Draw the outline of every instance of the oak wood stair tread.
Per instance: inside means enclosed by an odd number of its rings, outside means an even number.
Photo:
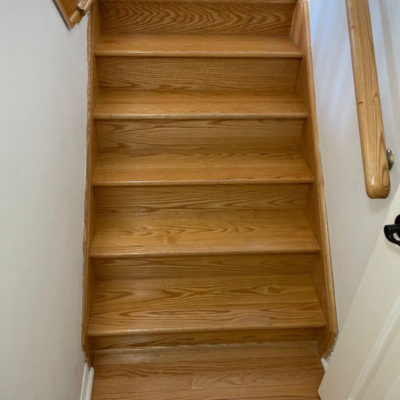
[[[93,117],[98,119],[147,118],[249,118],[307,118],[307,110],[297,94],[286,92],[281,92],[264,94],[254,93],[233,93],[221,94],[198,92],[189,93],[117,90],[109,89],[101,89],[94,107]]]
[[[157,184],[161,185],[176,184],[255,183],[313,183],[313,176],[303,157],[294,151],[281,154],[266,153],[230,154],[170,154],[138,155],[126,153],[109,152],[98,155],[92,181],[94,186],[113,186],[146,185]]]
[[[95,233],[92,241],[91,252],[91,257],[123,257],[147,255],[212,254],[231,253],[268,252],[273,253],[314,252],[319,250],[319,245],[304,211],[300,210],[223,210],[178,210],[143,213],[120,213],[116,212],[99,214],[96,219]]]
[[[317,391],[324,372],[315,343],[310,342],[258,344],[257,345],[227,346],[205,346],[176,348],[172,350],[163,348],[157,349],[144,349],[122,354],[107,354],[96,356],[94,363],[95,373],[92,400],[227,400],[293,399],[314,400],[319,399]]]
[[[291,58],[298,58],[302,57],[302,52],[287,36],[222,35],[178,34],[102,34],[94,52],[98,56],[151,56],[206,57],[268,57]]]
[[[296,0],[253,0],[245,2],[244,0],[186,0],[160,1],[136,0],[124,1],[114,0],[110,1],[99,1],[99,15],[101,23],[101,31],[109,33],[135,33],[158,34],[162,33],[199,34],[210,36],[220,34],[234,35],[238,34],[247,35],[279,35],[286,36],[290,34]]]
[[[91,336],[140,333],[191,331],[206,331],[285,328],[316,328],[325,326],[325,320],[311,278],[308,274],[290,274],[284,275],[229,277],[213,277],[134,280],[101,281],[97,282],[92,306],[89,330]]]

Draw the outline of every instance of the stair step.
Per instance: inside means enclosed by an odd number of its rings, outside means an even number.
[[[89,335],[94,336],[141,333],[189,331],[217,331],[226,330],[296,328],[316,328],[325,326],[325,320],[310,276],[306,274],[261,276],[181,278],[136,280],[101,281],[97,282],[92,305],[89,327]]]
[[[307,110],[297,94],[291,93],[252,94],[248,93],[219,94],[201,93],[172,93],[148,91],[141,92],[106,89],[102,89],[98,95],[93,114],[95,119],[152,118],[280,118],[307,118]]]
[[[96,120],[96,140],[99,153],[106,152],[127,153],[141,156],[168,153],[172,154],[239,153],[252,153],[301,152],[301,147],[304,124],[304,119],[218,119],[214,120],[200,119],[185,120],[163,119],[146,119],[142,120]]]
[[[247,91],[261,93],[272,91],[295,91],[300,60],[293,58],[233,58],[197,57],[193,58],[161,57],[107,57],[98,56],[96,60],[97,74],[100,87],[105,88],[121,90],[168,92],[195,92],[199,91],[210,93],[243,92]]]
[[[274,58],[298,58],[302,57],[302,53],[298,46],[293,43],[289,37],[281,36],[220,35],[179,34],[102,34],[96,47],[95,52],[96,56],[148,56],[159,57],[163,56],[172,57],[227,57],[238,58],[243,57],[247,58],[251,57]]]
[[[159,278],[167,278],[216,276],[220,277],[229,276],[244,276],[274,274],[278,275],[287,274],[311,274],[316,268],[319,261],[317,254],[309,254],[245,254],[241,255],[235,254],[192,256],[148,257],[122,258],[123,259],[109,258],[100,259],[94,258],[90,262],[96,273],[96,279],[103,280],[142,279]]]
[[[116,215],[130,213],[146,214],[163,211],[168,212],[195,211],[209,210],[214,211],[218,210],[233,211],[277,209],[304,209],[310,192],[310,186],[306,184],[278,185],[257,185],[190,185],[168,186],[164,185],[156,186],[121,187],[106,187],[96,188],[95,193],[96,210],[99,215],[106,214]]]
[[[174,34],[178,33],[191,34],[230,34],[275,35],[289,35],[292,21],[294,8],[297,2],[296,0],[269,0],[243,1],[233,0],[227,1],[181,0],[161,1],[133,0],[129,1],[123,0],[99,1],[100,27],[102,32],[111,33],[145,33],[150,34],[169,33]]]
[[[92,257],[121,257],[151,255],[173,255],[237,253],[248,253],[254,252],[263,253],[314,252],[319,250],[319,245],[310,225],[308,218],[303,210],[281,210],[277,209],[265,210],[228,210],[179,210],[144,213],[105,213],[97,215],[95,230],[90,253]]]
[[[316,344],[307,342],[237,346],[194,346],[172,349],[161,348],[153,349],[142,349],[126,353],[97,355],[94,361],[95,375],[92,396],[92,400],[224,400],[294,399],[313,400],[319,399],[317,391],[324,372],[320,360]]]
[[[301,155],[295,153],[277,155],[261,154],[197,154],[193,155],[171,154],[165,154],[142,156],[110,153],[98,155],[97,162],[93,176],[93,185],[98,186],[169,184],[245,183],[306,183],[313,182],[313,175]]]
[[[98,147],[96,165],[93,177],[93,184],[97,186],[114,185],[203,183],[290,183],[312,182],[313,178],[310,170],[301,154],[301,141],[304,123],[303,119],[258,119],[218,120],[199,119],[185,120],[163,119],[146,119],[142,120],[98,120],[96,124],[96,135]]]

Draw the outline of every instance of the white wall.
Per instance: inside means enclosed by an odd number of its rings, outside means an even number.
[[[400,0],[370,0],[375,43],[387,144],[394,152],[397,159],[397,163],[391,173],[392,183],[392,194],[388,200],[369,200],[365,193],[353,79],[346,12],[344,0],[310,0],[312,40],[316,86],[317,108],[328,218],[339,325],[342,326],[377,238],[381,231],[386,213],[400,180],[400,49],[399,45],[400,29]]]
[[[0,396],[1,400],[74,400],[79,398],[83,367],[83,358],[80,341],[82,278],[82,248],[86,123],[86,20],[69,33],[52,1],[48,0],[0,0],[0,174],[2,186],[0,192]]]

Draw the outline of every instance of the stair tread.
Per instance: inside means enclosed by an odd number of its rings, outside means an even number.
[[[218,57],[263,57],[298,58],[302,56],[301,50],[293,43],[289,37],[281,36],[270,36],[262,35],[258,36],[246,35],[210,35],[206,36],[198,34],[107,34],[102,34],[95,50],[95,54],[99,56],[172,56],[193,57],[197,56]]]
[[[288,328],[312,328],[325,326],[325,320],[309,274],[288,274],[280,275],[229,277],[170,278],[135,280],[99,281],[96,286],[92,307],[89,328],[89,334],[93,336],[136,333],[218,330]]]
[[[92,400],[227,400],[293,399],[314,400],[320,399],[317,391],[324,373],[316,345],[312,342],[291,342],[256,345],[228,346],[191,346],[171,349],[142,349],[122,354],[108,354],[96,355],[94,361],[95,373],[92,395]]]
[[[299,153],[289,152],[285,154],[265,154],[259,153],[237,154],[168,154],[138,155],[126,153],[111,152],[98,155],[92,181],[93,185],[98,186],[128,185],[163,184],[239,183],[308,183],[313,181],[313,176],[303,157]]]
[[[267,94],[251,93],[241,93],[221,94],[198,92],[187,93],[144,91],[129,91],[106,89],[102,89],[98,95],[93,114],[96,119],[147,118],[159,118],[163,117],[178,118],[208,118],[212,117],[219,118],[267,117],[294,118],[307,118],[307,111],[299,96],[293,93],[280,92]]]
[[[92,241],[91,252],[91,257],[108,257],[150,255],[207,254],[257,252],[314,252],[319,250],[319,245],[313,232],[307,217],[302,210],[228,210],[179,210],[132,214],[118,212],[99,214],[96,219],[95,233]]]

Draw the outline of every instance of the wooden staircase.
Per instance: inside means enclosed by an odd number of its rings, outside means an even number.
[[[89,42],[90,78],[85,249],[86,253],[83,345],[95,369],[93,400],[187,400],[318,399],[317,389],[323,373],[319,359],[330,350],[337,331],[330,265],[316,123],[307,3],[302,0],[97,0],[90,15]]]

